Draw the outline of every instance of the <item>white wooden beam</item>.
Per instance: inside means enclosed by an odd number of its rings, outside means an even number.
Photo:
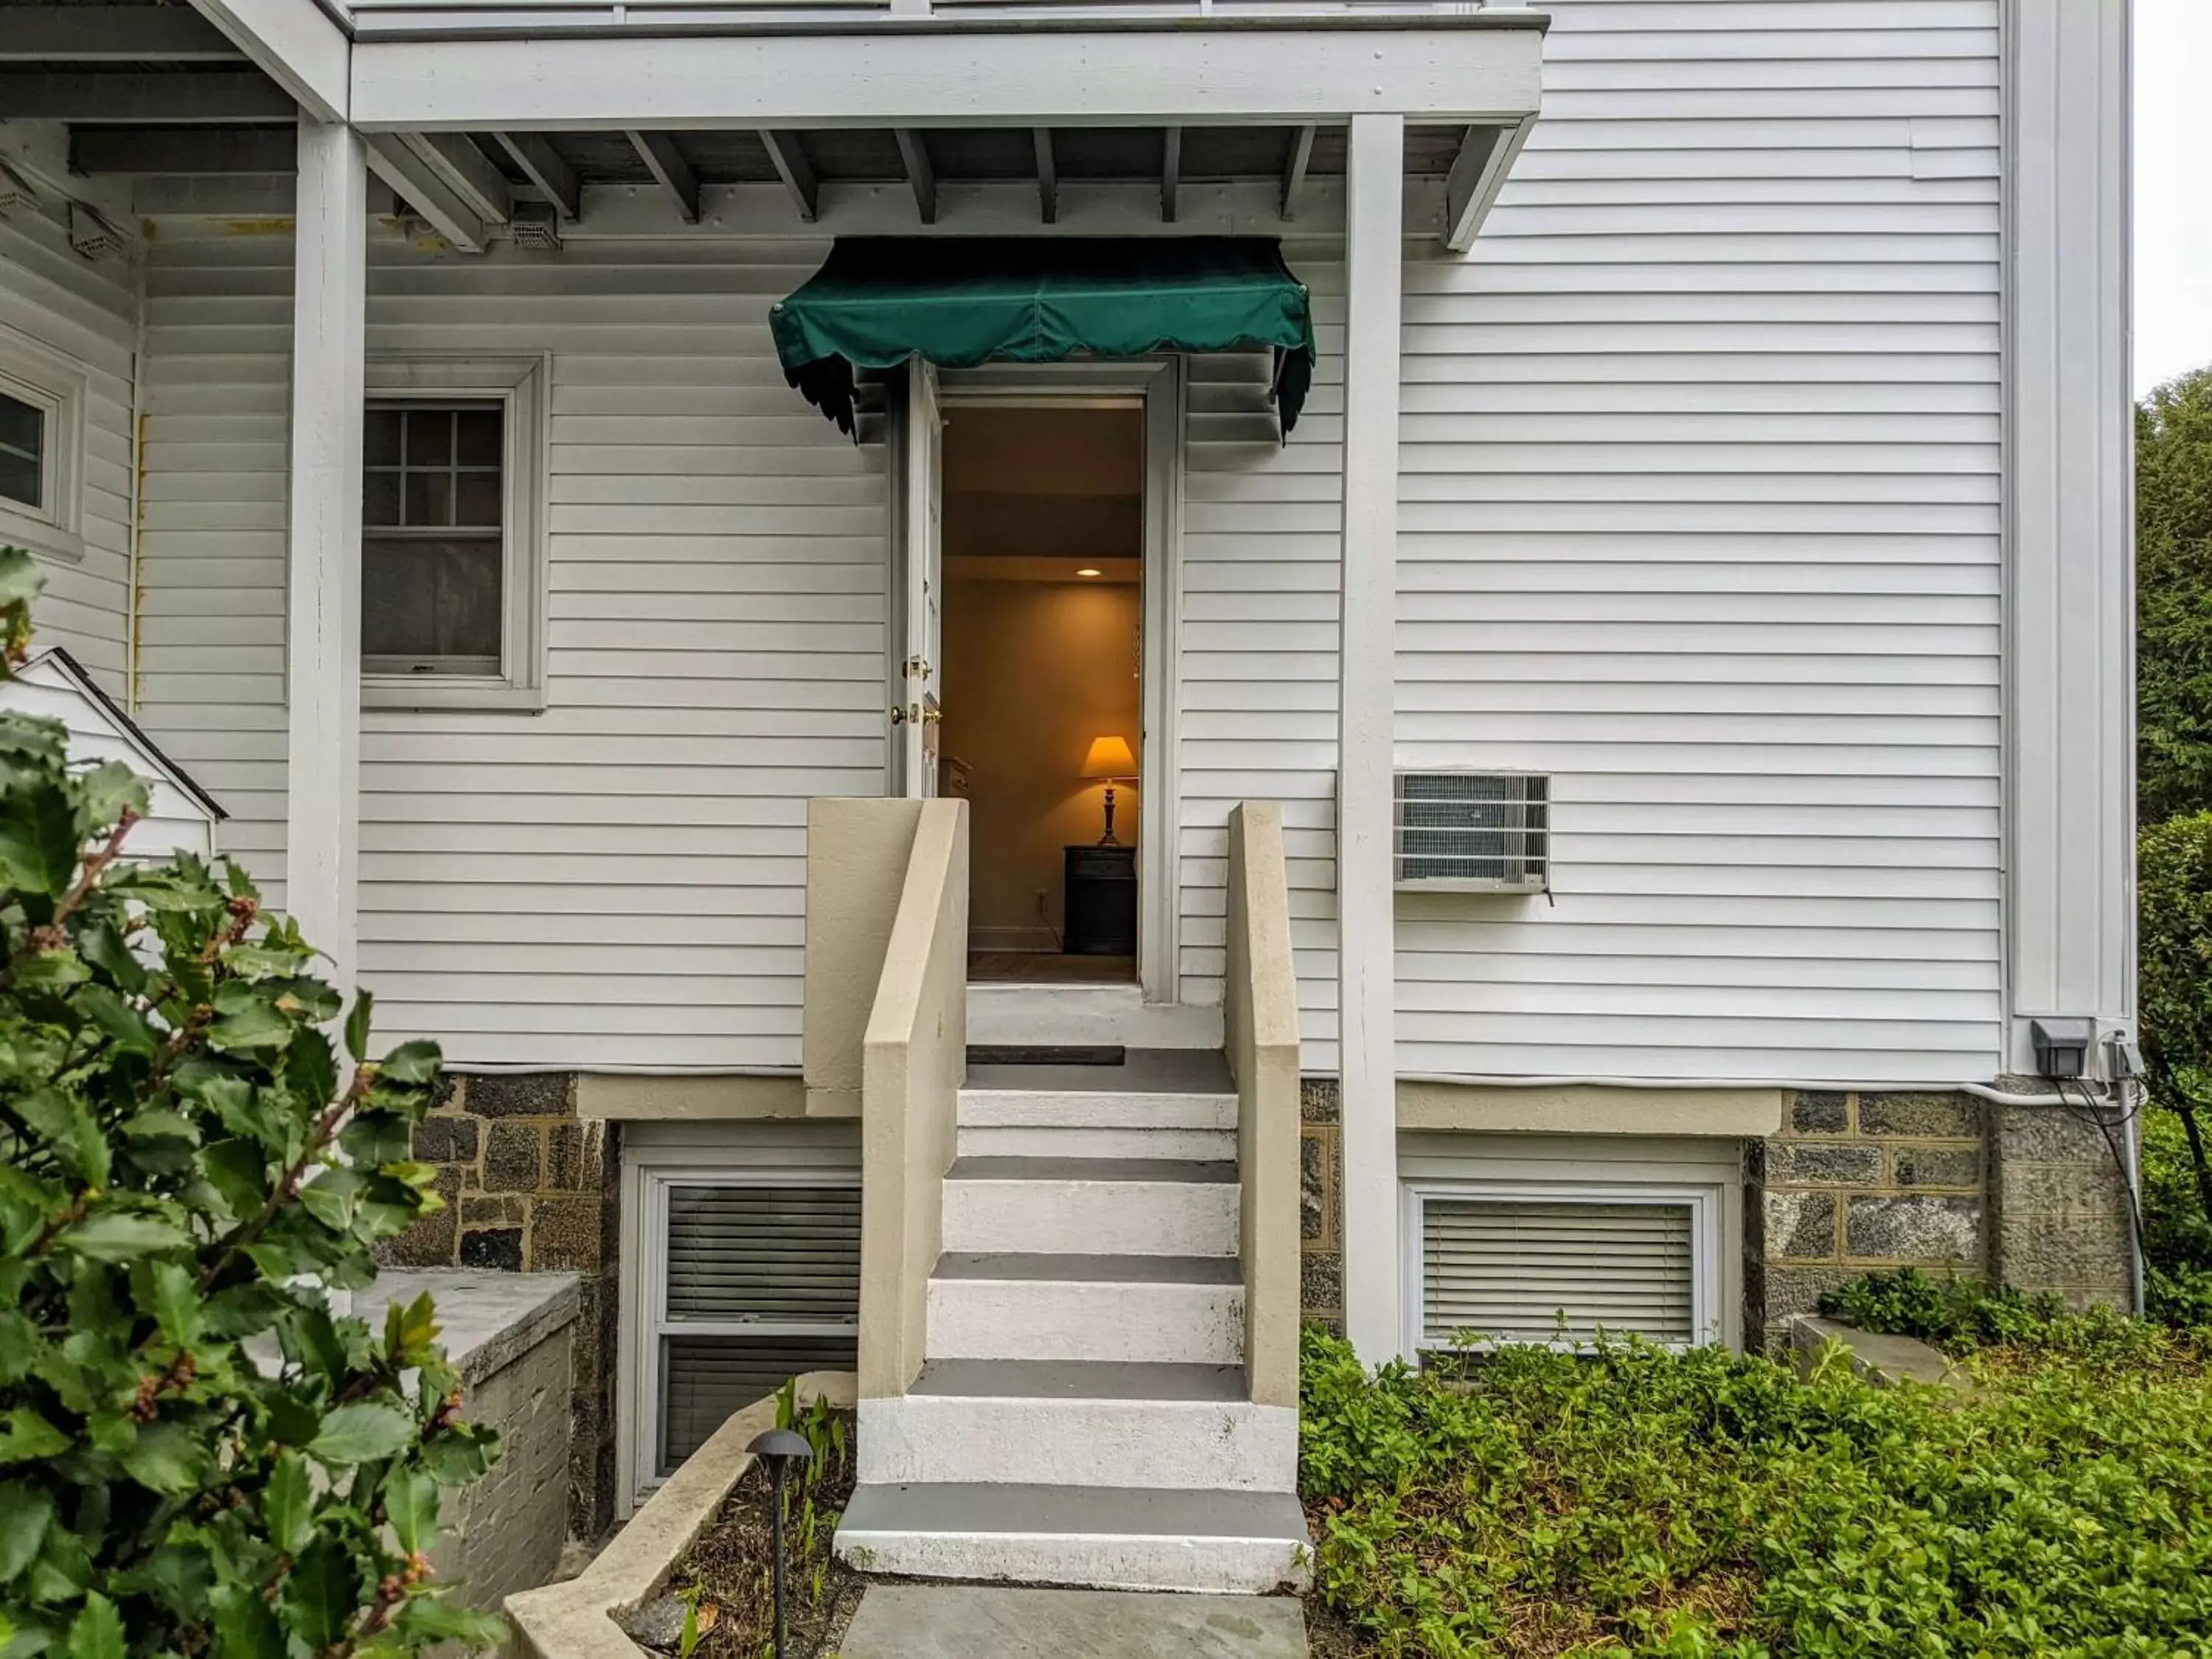
[[[471,137],[457,134],[425,133],[410,136],[408,143],[475,216],[489,223],[506,223],[512,216],[512,191],[507,180]]]
[[[672,138],[664,133],[631,130],[627,134],[630,143],[672,204],[683,223],[696,224],[700,221],[699,189],[695,174]]]
[[[401,137],[375,134],[366,140],[367,166],[454,247],[467,253],[483,252],[488,241],[484,222]]]
[[[1394,715],[1404,121],[1398,114],[1352,116],[1346,166],[1345,339],[1336,850],[1344,1303],[1347,1337],[1370,1365],[1398,1355],[1401,1344],[1395,1092]]]
[[[1470,125],[1445,183],[1447,204],[1443,242],[1449,251],[1463,253],[1471,245],[1535,123],[1534,116],[1509,126]]]
[[[361,138],[345,127],[304,123],[300,127],[289,485],[288,575],[286,909],[310,942],[331,957],[331,976],[343,992],[351,990],[356,964],[359,790],[362,480],[368,175]]]
[[[647,116],[657,127],[785,130],[820,126],[1038,125],[1297,123],[1340,119],[1349,112],[1396,110],[1425,122],[1513,123],[1540,107],[1542,14],[1495,9],[1463,15],[1271,20],[1267,29],[1233,26],[1212,18],[1149,20],[1142,27],[1026,21],[962,27],[942,18],[872,19],[866,30],[664,40],[624,37],[356,41],[353,119],[367,130],[629,131]]]
[[[1291,150],[1285,164],[1281,187],[1280,217],[1287,222],[1295,218],[1310,164],[1311,155],[1317,131],[1317,124],[1308,122],[1295,129]]]
[[[934,172],[921,131],[909,128],[896,129],[895,136],[915,198],[921,222],[926,225],[936,223],[938,216],[937,187]]]
[[[0,34],[0,63],[50,61],[78,63],[228,61],[240,58],[239,48],[204,18],[184,5],[32,5],[7,6]]]
[[[2087,1016],[2116,1026],[2133,1020],[2135,995],[2132,417],[2130,381],[2130,23],[2127,0],[2008,0],[2004,10],[2007,166],[2004,238],[2004,633],[2008,1037],[2002,1070],[2033,1071],[2029,1021],[2035,1015]]]
[[[1179,193],[1182,130],[1179,125],[1170,125],[1164,129],[1161,183],[1161,216],[1164,223],[1173,223],[1176,221]]]
[[[764,130],[758,134],[786,190],[795,204],[801,221],[812,224],[819,216],[819,198],[816,178],[796,133]]]
[[[576,173],[548,140],[539,135],[526,133],[501,133],[495,135],[503,149],[536,186],[551,200],[563,222],[574,222],[581,216],[581,185]]]
[[[352,44],[340,27],[316,0],[191,0],[191,3],[294,99],[303,112],[319,121],[333,122],[349,119]]]
[[[1051,127],[1038,126],[1032,129],[1040,211],[1042,222],[1048,225],[1055,222],[1058,216],[1058,178]]]

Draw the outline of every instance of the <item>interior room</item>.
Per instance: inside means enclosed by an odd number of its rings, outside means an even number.
[[[1141,775],[1144,417],[1136,401],[948,404],[944,437],[945,664],[940,788],[971,801],[970,978],[1016,982],[1123,981],[1135,979],[1139,815]]]

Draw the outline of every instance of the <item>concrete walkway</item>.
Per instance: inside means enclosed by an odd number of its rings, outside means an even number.
[[[868,1588],[838,1650],[842,1659],[1305,1659],[1307,1649],[1301,1604],[1293,1598],[1004,1588],[983,1586],[878,1583]]]

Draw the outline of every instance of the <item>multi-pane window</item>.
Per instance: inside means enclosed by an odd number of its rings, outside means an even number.
[[[507,407],[501,400],[374,402],[366,410],[364,430],[362,667],[369,673],[490,676],[501,674],[506,602]]]
[[[39,512],[46,511],[46,466],[50,410],[0,391],[0,498]]]

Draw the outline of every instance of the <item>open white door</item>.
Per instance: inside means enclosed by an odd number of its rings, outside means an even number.
[[[891,716],[901,734],[905,795],[910,798],[932,798],[939,793],[939,765],[942,652],[941,412],[935,368],[918,357],[909,363],[903,425],[904,530],[903,566],[905,635],[899,679],[902,696]]]

